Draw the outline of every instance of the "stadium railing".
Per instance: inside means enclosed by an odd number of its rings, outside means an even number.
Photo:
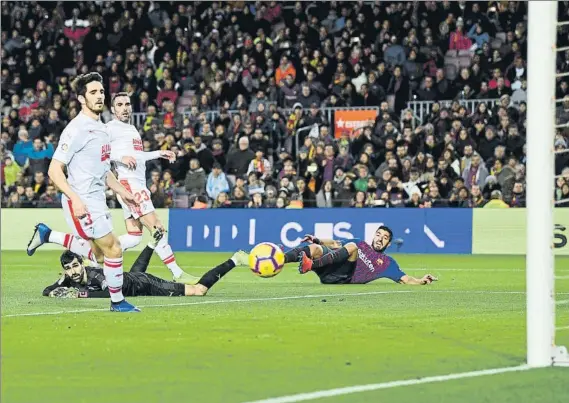
[[[437,102],[444,108],[450,107],[454,102],[458,102],[461,106],[465,106],[469,113],[473,113],[480,103],[486,103],[490,109],[500,101],[497,97],[492,99],[459,100],[424,101],[412,101],[407,103],[407,109],[411,110],[414,116],[419,122],[419,124],[423,124],[426,117],[431,111],[432,105]]]
[[[324,115],[325,119],[330,123],[333,130],[334,116],[334,111],[346,111],[369,110],[374,110],[379,111],[379,107],[366,106],[364,107],[324,107],[319,109]],[[144,124],[147,114],[145,113],[140,112],[136,113],[133,113],[133,124],[138,127],[142,126]],[[208,121],[214,121],[220,114],[219,110],[212,110],[208,111],[205,111]],[[286,120],[292,112],[294,108],[278,108],[278,111],[283,115]],[[228,110],[229,115],[238,114],[239,110]],[[190,111],[184,111],[183,116],[190,116]],[[159,118],[165,114],[160,114],[156,117]]]

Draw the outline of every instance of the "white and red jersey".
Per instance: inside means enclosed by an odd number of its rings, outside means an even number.
[[[99,120],[95,120],[81,112],[71,120],[62,133],[58,146],[52,158],[63,163],[67,166],[68,183],[71,188],[81,199],[92,198],[105,200],[106,177],[111,168],[111,147],[109,135],[105,124]]]
[[[146,184],[146,161],[158,158],[160,157],[160,151],[148,152],[143,152],[143,143],[139,133],[133,125],[116,120],[112,120],[107,125],[110,138],[112,153],[111,158],[116,164],[118,177],[119,181],[123,181],[136,182],[142,184]],[[137,163],[136,169],[132,170],[120,162],[125,155],[136,159]]]

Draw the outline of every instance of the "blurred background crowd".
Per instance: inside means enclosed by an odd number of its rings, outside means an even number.
[[[81,109],[69,85],[76,75],[96,70],[104,76],[108,102],[112,94],[125,90],[131,97],[134,110],[133,122],[141,133],[145,151],[168,149],[178,154],[176,163],[159,160],[147,163],[147,180],[155,207],[201,208],[420,207],[525,207],[527,59],[527,4],[521,1],[329,2],[2,2],[1,128],[2,176],[2,207],[59,207],[60,194],[46,176],[49,163],[64,127]],[[569,199],[569,153],[556,156],[556,200]],[[557,79],[558,125],[569,123],[569,87],[567,77]],[[337,110],[374,110],[374,118],[343,131]],[[568,149],[569,132],[560,127],[555,138],[556,150]],[[569,46],[569,26],[558,27],[557,47]],[[569,72],[569,51],[558,53],[558,72]],[[569,20],[569,4],[559,1],[559,20]],[[108,206],[118,207],[114,194],[108,190]],[[112,119],[108,107],[103,120]],[[568,208],[569,200],[558,204]]]

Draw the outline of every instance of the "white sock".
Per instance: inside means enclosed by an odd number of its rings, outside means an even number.
[[[155,251],[163,262],[168,268],[172,273],[175,278],[181,277],[183,270],[178,266],[176,262],[175,257],[170,246],[165,238],[162,238],[155,249]]]
[[[142,232],[129,232],[126,234],[122,234],[124,235],[119,236],[119,241],[121,245],[123,251],[132,248],[136,246],[141,242],[142,238]]]
[[[123,258],[109,258],[105,256],[104,261],[104,267],[103,269],[105,277],[110,294],[111,301],[116,303],[125,299],[122,292],[123,278]]]
[[[68,238],[72,236],[71,234],[68,234],[57,231],[52,230],[49,234],[48,242],[57,244],[63,246],[68,249],[67,245],[68,241]]]
[[[93,253],[89,242],[82,238],[68,234],[52,230],[49,236],[49,242],[61,245],[72,252],[77,254],[90,260],[90,266],[94,267],[98,267],[98,263],[96,262],[96,258]]]

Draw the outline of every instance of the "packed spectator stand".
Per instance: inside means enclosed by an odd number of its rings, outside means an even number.
[[[201,208],[416,207],[525,207],[527,3],[511,1],[489,2],[247,2],[225,2],[2,2],[2,133],[2,207],[59,207],[59,193],[47,177],[49,162],[64,127],[81,109],[69,85],[76,75],[95,70],[103,75],[108,96],[123,90],[131,96],[134,110],[133,122],[140,130],[145,150],[170,149],[179,156],[173,165],[164,160],[150,161],[147,167],[148,185],[155,207]],[[338,130],[337,112],[360,109],[374,112],[375,119],[348,130]],[[556,200],[569,198],[569,154],[560,154],[556,160]],[[569,123],[569,85],[564,77],[556,82],[559,105],[557,124]],[[555,138],[555,149],[567,149],[569,131],[560,127]],[[569,46],[569,26],[558,28],[558,47]],[[569,72],[569,52],[558,54],[558,72]],[[569,20],[569,2],[559,2],[559,19]],[[115,195],[108,190],[108,206],[117,207]],[[112,119],[108,107],[103,120]]]

